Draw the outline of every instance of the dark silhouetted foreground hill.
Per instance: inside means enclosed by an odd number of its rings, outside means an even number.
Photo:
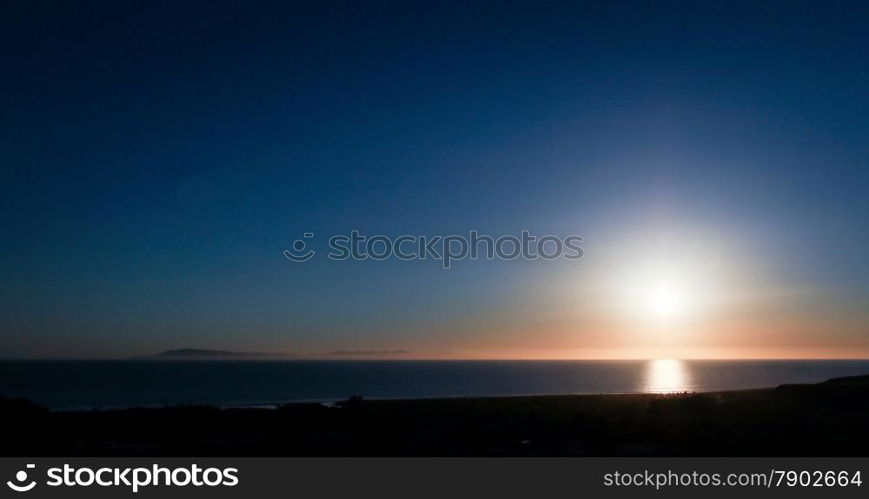
[[[289,404],[276,409],[223,409],[207,406],[72,412],[51,412],[22,400],[0,399],[4,455],[107,456],[125,455],[306,456],[555,456],[576,455],[751,456],[820,456],[865,455],[869,438],[869,376],[837,379],[815,385],[786,385],[771,389],[697,394],[661,395],[647,394],[369,401],[357,397],[332,407],[319,404]]]

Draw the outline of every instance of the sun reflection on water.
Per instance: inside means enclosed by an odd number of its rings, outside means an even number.
[[[667,359],[660,359],[647,362],[645,373],[645,391],[653,393],[670,393],[690,391],[692,386],[691,376],[688,367],[685,362],[679,360]]]

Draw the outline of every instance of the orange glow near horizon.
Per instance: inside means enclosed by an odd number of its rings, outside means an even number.
[[[785,349],[767,348],[759,349],[689,348],[676,350],[672,349],[631,348],[503,350],[474,350],[432,353],[421,352],[409,352],[405,354],[386,356],[362,356],[342,357],[330,356],[329,359],[338,360],[509,360],[543,361],[548,360],[613,361],[646,361],[653,362],[661,360],[685,361],[694,360],[776,360],[869,359],[869,350],[844,347],[830,348],[817,346],[800,349]],[[325,358],[315,356],[311,358]]]

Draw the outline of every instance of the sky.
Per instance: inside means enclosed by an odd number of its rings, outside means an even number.
[[[2,149],[2,256],[0,357],[106,358],[190,348],[364,357],[439,358],[869,358],[869,195],[869,8],[864,2],[208,2],[100,2],[39,5],[5,1],[0,18],[0,145]],[[547,261],[460,261],[447,270],[434,261],[333,261],[323,257],[327,236],[354,230],[368,235],[535,234],[583,236],[583,259]],[[320,255],[294,264],[281,254],[307,232]]]

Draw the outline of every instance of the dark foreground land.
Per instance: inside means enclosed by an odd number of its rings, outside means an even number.
[[[205,406],[71,412],[51,412],[22,400],[1,399],[3,455],[105,456],[143,455],[216,456],[557,456],[569,455],[752,456],[829,456],[866,455],[869,450],[869,376],[834,379],[817,385],[788,385],[770,389],[699,394],[657,395],[644,394],[373,401],[354,399],[330,408],[319,404],[289,404],[276,409],[223,409]]]

